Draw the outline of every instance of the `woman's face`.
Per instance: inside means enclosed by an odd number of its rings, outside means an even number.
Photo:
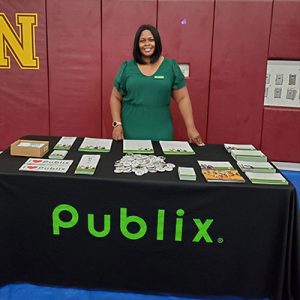
[[[143,57],[148,58],[149,58],[154,54],[155,50],[155,41],[151,31],[147,30],[143,30],[141,34],[139,40],[139,48],[141,53]]]

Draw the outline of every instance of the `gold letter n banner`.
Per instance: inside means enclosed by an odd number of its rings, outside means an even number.
[[[39,69],[39,59],[36,55],[36,46],[35,29],[38,25],[38,17],[36,13],[16,13],[16,25],[19,29],[19,36],[13,27],[4,13],[0,13],[0,69],[10,69],[11,67],[10,57],[8,55],[7,50],[9,49],[10,53],[11,53],[21,69]]]

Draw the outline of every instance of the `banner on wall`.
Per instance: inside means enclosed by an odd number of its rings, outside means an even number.
[[[36,42],[35,31],[38,24],[38,15],[35,13],[15,13],[15,21],[19,32],[17,33],[12,25],[10,21],[4,13],[0,13],[0,69],[11,69],[11,57],[13,57],[21,69],[39,69],[39,58],[36,54]],[[9,51],[11,55],[8,54],[8,49]]]

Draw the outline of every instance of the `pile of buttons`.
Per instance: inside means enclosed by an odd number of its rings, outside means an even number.
[[[120,159],[116,161],[114,165],[115,168],[114,173],[134,173],[138,176],[141,176],[147,173],[154,173],[158,172],[173,171],[175,165],[171,163],[166,163],[165,160],[166,158],[162,156],[149,155],[133,154],[127,154]]]

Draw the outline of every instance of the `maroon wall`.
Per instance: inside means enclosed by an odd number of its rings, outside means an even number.
[[[49,135],[49,116],[48,93],[47,56],[46,31],[46,23],[45,4],[44,0],[13,1],[7,0],[0,1],[0,12],[4,12],[17,33],[20,33],[16,25],[16,20],[15,13],[30,12],[38,14],[38,26],[36,29],[36,54],[39,58],[40,69],[36,70],[29,70],[21,69],[9,51],[11,69],[0,69],[0,149],[4,149],[12,142],[19,137],[30,133],[34,134]]]
[[[162,37],[165,56],[176,59],[180,63],[190,63],[190,77],[187,82],[193,105],[195,121],[205,141],[209,143],[251,143],[265,151],[270,159],[293,161],[300,161],[295,128],[299,128],[299,109],[271,108],[264,108],[263,103],[267,59],[300,59],[300,1],[263,0],[259,1],[185,0],[40,0],[16,1],[2,0],[0,4],[0,11],[5,14],[18,33],[18,29],[15,24],[15,13],[28,12],[38,13],[38,26],[36,30],[36,51],[40,61],[40,68],[36,70],[24,70],[19,67],[9,51],[11,62],[11,69],[0,69],[0,149],[4,149],[13,141],[23,135],[29,134],[110,137],[111,133],[111,122],[109,102],[113,79],[122,61],[131,58],[132,47],[134,34],[138,26],[143,23],[157,25]],[[185,139],[187,134],[177,108],[172,106],[176,139]],[[284,143],[277,143],[278,131],[283,137]]]

